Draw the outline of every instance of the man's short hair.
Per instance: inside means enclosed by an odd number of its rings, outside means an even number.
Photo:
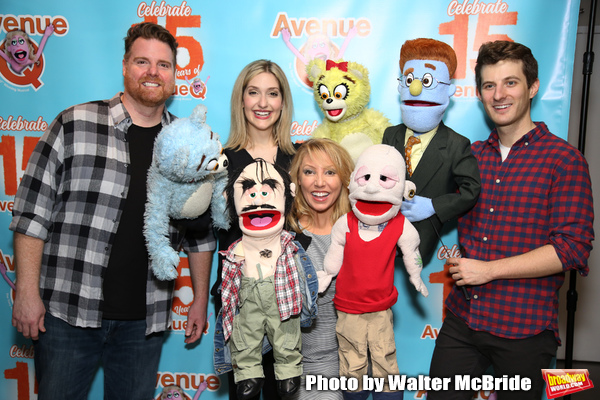
[[[522,61],[523,72],[526,78],[528,87],[531,87],[538,78],[538,64],[530,49],[526,46],[517,42],[507,41],[496,41],[485,43],[481,45],[477,59],[475,69],[477,90],[481,90],[482,79],[481,74],[482,67],[486,65],[493,65],[503,60],[516,61]]]
[[[127,60],[129,58],[132,45],[138,38],[151,39],[156,39],[168,45],[171,49],[173,53],[173,65],[176,66],[176,60],[178,44],[174,36],[165,28],[157,24],[149,22],[142,23],[136,24],[130,27],[124,40],[125,46],[125,50],[124,59]]]

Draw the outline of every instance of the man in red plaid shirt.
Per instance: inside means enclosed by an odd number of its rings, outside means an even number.
[[[478,161],[482,184],[481,192],[477,205],[459,220],[458,233],[464,257],[448,259],[450,273],[457,284],[446,299],[447,314],[436,342],[429,375],[436,377],[452,377],[459,375],[481,376],[491,365],[496,376],[531,378],[531,389],[512,391],[497,387],[499,399],[540,399],[543,391],[542,368],[549,368],[560,341],[558,330],[558,293],[567,270],[578,270],[583,277],[588,274],[587,259],[592,248],[593,233],[593,202],[588,166],[582,154],[565,141],[552,134],[543,122],[533,122],[531,118],[531,102],[541,86],[537,74],[537,62],[528,47],[513,42],[499,41],[481,45],[475,69],[478,96],[495,127],[487,140],[473,143],[472,151]],[[450,384],[451,391],[428,393],[428,400],[471,399],[474,393],[457,390]],[[467,296],[461,289],[467,288]]]

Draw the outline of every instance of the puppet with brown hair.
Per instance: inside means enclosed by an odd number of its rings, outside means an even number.
[[[477,200],[480,189],[480,177],[476,159],[471,153],[470,140],[443,124],[442,119],[456,88],[451,82],[457,63],[456,55],[452,47],[440,41],[426,38],[405,41],[400,52],[400,67],[401,75],[398,89],[400,93],[402,124],[390,127],[385,130],[382,143],[393,146],[405,156],[407,167],[406,178],[416,184],[416,196],[411,200],[403,201],[401,211],[416,228],[421,239],[420,250],[425,266],[431,258],[440,239],[441,230],[444,223],[461,215],[473,207]]]

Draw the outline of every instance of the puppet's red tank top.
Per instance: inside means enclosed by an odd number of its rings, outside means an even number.
[[[357,314],[382,311],[391,307],[397,300],[398,292],[394,285],[394,262],[398,239],[402,235],[405,217],[400,213],[389,222],[378,238],[370,241],[363,241],[359,235],[358,220],[352,212],[347,214],[349,231],[346,235],[343,264],[337,277],[334,301],[336,309],[346,313]]]

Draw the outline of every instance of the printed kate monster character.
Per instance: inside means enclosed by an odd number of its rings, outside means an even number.
[[[183,390],[180,386],[176,385],[172,385],[164,387],[160,397],[160,400],[186,400],[186,397]]]
[[[180,386],[176,385],[170,385],[163,388],[162,392],[158,400],[187,400],[191,398],[186,395],[184,391]],[[198,400],[202,392],[206,390],[209,384],[205,381],[203,381],[198,385],[198,389],[192,400]]]
[[[31,65],[36,64],[41,56],[46,43],[49,37],[54,32],[54,26],[50,23],[46,28],[38,49],[34,55],[34,48],[32,42],[27,33],[21,30],[15,30],[7,33],[4,44],[4,52],[0,50],[0,56],[9,64],[13,71],[19,74],[27,67]]]
[[[13,290],[16,290],[16,287],[13,281],[8,277],[7,273],[7,269],[4,263],[0,260],[0,273],[8,284]]]

